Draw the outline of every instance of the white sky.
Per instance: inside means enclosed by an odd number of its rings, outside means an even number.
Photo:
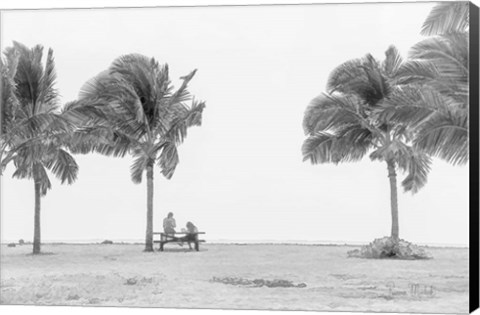
[[[140,53],[168,63],[174,79],[198,67],[197,75],[191,82],[191,93],[207,102],[202,127],[190,129],[188,137],[180,149],[180,163],[172,180],[166,181],[157,169],[155,173],[154,230],[160,230],[163,217],[170,211],[174,212],[179,227],[190,220],[207,233],[207,240],[304,240],[354,242],[367,242],[390,233],[390,196],[386,165],[365,158],[364,162],[337,165],[313,165],[303,162],[300,148],[305,137],[301,125],[304,111],[310,100],[323,91],[330,71],[344,61],[371,53],[380,59],[389,45],[395,44],[405,56],[412,44],[421,40],[420,27],[434,3],[405,3],[401,4],[363,4],[242,7],[27,11],[2,12],[1,45],[3,49],[15,40],[30,46],[39,43],[53,48],[58,74],[58,86],[63,102],[75,99],[79,89],[84,82],[107,67],[118,55]],[[130,179],[130,157],[119,159],[91,155],[75,157],[80,167],[79,179],[73,186],[63,186],[52,177],[53,188],[42,201],[42,240],[136,239],[143,240],[145,232],[146,202],[146,184],[134,185]],[[468,166],[454,167],[440,161],[435,161],[426,187],[413,197],[399,188],[400,232],[402,238],[419,243],[468,245]],[[34,182],[10,178],[14,167],[10,165],[3,179],[1,201],[1,240],[33,239]]]

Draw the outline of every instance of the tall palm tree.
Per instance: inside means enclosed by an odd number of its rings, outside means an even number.
[[[122,156],[130,152],[135,159],[131,167],[131,177],[134,183],[140,183],[144,172],[146,172],[147,186],[147,223],[145,239],[145,251],[153,251],[153,180],[155,163],[161,168],[161,172],[168,180],[172,177],[179,162],[177,146],[182,143],[187,134],[187,128],[200,125],[205,102],[194,101],[186,87],[195,74],[196,70],[181,78],[184,82],[176,92],[170,80],[168,65],[161,65],[155,60],[135,53],[117,58],[108,69],[85,84],[80,93],[79,103],[71,105],[79,107],[87,104],[96,108],[105,117],[83,128],[84,134],[76,137],[77,152],[86,153],[92,150],[105,155]],[[191,100],[191,106],[186,105]]]
[[[348,61],[334,69],[330,75],[327,85],[327,92],[313,99],[305,112],[303,126],[307,137],[301,149],[305,160],[310,160],[313,164],[328,163],[354,162],[361,160],[369,151],[371,160],[385,162],[387,166],[391,195],[391,238],[399,240],[399,233],[397,190],[397,170],[405,171],[407,175],[401,183],[405,190],[415,193],[426,184],[431,161],[427,155],[413,148],[410,144],[412,133],[405,125],[390,121],[391,107],[387,100],[414,87],[417,82],[421,82],[435,75],[435,71],[425,63],[414,61],[404,62],[396,48],[392,46],[386,52],[386,59],[382,62],[377,61],[369,54],[362,58]]]
[[[417,124],[410,127],[418,129],[418,136],[413,140],[414,146],[429,154],[445,160],[453,164],[464,164],[468,162],[469,156],[469,19],[469,2],[445,2],[435,6],[427,18],[422,28],[422,34],[430,36],[413,46],[410,52],[410,58],[429,62],[437,69],[438,75],[425,83],[423,88],[416,93],[416,98],[410,98],[410,102],[404,102],[392,119]]]
[[[48,176],[47,169],[53,173],[63,183],[73,183],[77,177],[78,166],[73,158],[63,147],[62,135],[72,131],[74,126],[59,109],[58,95],[55,86],[56,76],[53,55],[53,51],[49,49],[44,66],[42,62],[43,54],[43,47],[38,45],[30,49],[15,41],[12,46],[5,50],[6,59],[11,62],[8,68],[12,70],[16,68],[13,78],[10,101],[4,102],[11,105],[6,106],[2,121],[2,149],[6,153],[1,162],[2,169],[11,161],[16,167],[13,178],[21,178],[33,179],[35,194],[34,229],[33,254],[39,254],[41,250],[41,226],[40,222],[41,208],[41,199],[52,186]]]

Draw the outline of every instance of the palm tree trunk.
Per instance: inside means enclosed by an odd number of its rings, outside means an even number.
[[[153,252],[153,161],[149,161],[147,164],[147,171],[146,169],[147,177],[147,223],[146,234],[145,247],[145,251],[149,252]]]
[[[392,217],[391,236],[393,239],[398,240],[399,238],[399,226],[398,211],[397,188],[397,184],[395,166],[395,162],[392,160],[387,160],[388,174],[389,179],[390,183],[391,199],[391,215]]]
[[[34,176],[35,197],[34,228],[33,250],[33,254],[40,254],[41,240],[40,217],[41,203],[41,191],[40,193],[41,188],[40,181]]]

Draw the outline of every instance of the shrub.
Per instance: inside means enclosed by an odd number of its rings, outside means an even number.
[[[418,246],[401,239],[397,240],[390,237],[385,237],[377,239],[365,246],[360,249],[352,250],[347,253],[349,257],[377,259],[406,259],[410,260],[421,259],[431,259],[432,257],[426,253],[423,249]]]

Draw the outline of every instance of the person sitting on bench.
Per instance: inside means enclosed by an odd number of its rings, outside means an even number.
[[[186,232],[189,234],[179,239],[183,242],[187,242],[189,246],[190,250],[191,248],[192,250],[191,243],[196,241],[197,235],[194,233],[198,233],[198,228],[191,222],[187,222],[186,227]]]
[[[174,235],[176,233],[175,229],[176,225],[176,222],[174,218],[173,217],[173,213],[171,212],[169,212],[167,216],[163,221],[163,226],[165,234],[172,234],[172,237],[175,238]]]

